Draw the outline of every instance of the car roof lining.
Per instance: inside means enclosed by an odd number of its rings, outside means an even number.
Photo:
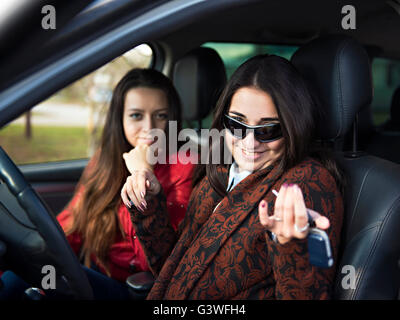
[[[212,14],[205,19],[193,23],[161,39],[173,47],[183,47],[182,39],[189,39],[191,46],[205,42],[241,42],[267,44],[271,43],[293,45],[299,46],[319,36],[330,34],[347,34],[358,40],[364,46],[380,48],[380,56],[395,58],[400,58],[400,43],[396,40],[400,31],[400,17],[394,9],[383,1],[369,0],[361,0],[351,1],[356,9],[356,30],[343,30],[340,23],[342,18],[341,9],[348,1],[321,1],[317,0],[299,1],[282,0],[278,2],[272,1],[265,1],[248,5],[244,8],[236,7],[226,11],[223,15],[216,13],[214,18]],[[240,24],[234,21],[241,21]],[[190,47],[184,50],[189,51]]]
[[[342,17],[341,8],[348,3],[344,0],[326,1],[315,0],[299,1],[286,0],[276,1],[261,1],[251,0],[240,5],[236,4],[222,12],[211,12],[202,19],[195,19],[173,32],[158,39],[166,44],[180,55],[206,42],[239,42],[269,44],[282,44],[299,46],[323,34],[342,33],[350,35],[366,46],[379,48],[379,56],[395,58],[400,58],[400,43],[396,41],[400,27],[400,16],[392,6],[383,1],[377,0],[356,0],[352,2],[356,10],[356,30],[342,30],[340,23]],[[122,16],[122,12],[139,11],[144,1],[112,0],[93,1],[91,6],[86,7],[65,26],[51,42],[48,46],[44,46],[42,57],[57,57],[56,52],[65,47],[75,48],[109,30],[117,27],[133,17],[131,13]],[[1,68],[5,76],[0,83],[0,87],[4,87],[3,81],[11,82],[10,77],[18,76],[18,72],[10,72],[7,77],[7,68]],[[31,61],[27,54],[25,65],[32,65],[41,60]],[[146,9],[154,7],[166,1],[152,1],[152,5]]]

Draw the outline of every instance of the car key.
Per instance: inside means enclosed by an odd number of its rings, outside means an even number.
[[[330,243],[329,238],[326,232],[322,230],[315,227],[315,222],[307,208],[308,222],[310,227],[309,232],[307,237],[308,243],[309,258],[310,264],[320,267],[324,268],[328,268],[332,266],[334,261],[332,256],[332,252]],[[276,190],[272,190],[275,196],[278,196],[278,192]]]

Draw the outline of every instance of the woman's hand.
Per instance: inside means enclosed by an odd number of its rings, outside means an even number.
[[[130,151],[131,152],[125,153],[123,154],[123,158],[127,167],[128,170],[132,175],[134,171],[140,170],[148,170],[152,171],[152,166],[148,163],[147,158],[149,151],[149,146],[145,144],[142,144],[137,146]]]
[[[124,203],[127,207],[131,208],[131,203],[136,206],[138,210],[143,211],[147,209],[147,205],[146,198],[148,199],[158,194],[161,190],[161,186],[159,182],[154,174],[152,170],[146,169],[140,170],[134,170],[131,176],[128,177],[121,191],[121,197]]]
[[[286,184],[281,187],[275,203],[274,212],[274,216],[268,216],[267,202],[263,199],[259,205],[259,215],[260,223],[268,230],[274,233],[277,237],[279,244],[285,244],[294,238],[303,239],[307,237],[309,228],[308,227],[308,221],[307,210],[314,220],[317,228],[324,229],[329,228],[329,220],[325,217],[314,211],[306,208],[302,192],[300,188],[296,185],[286,185]]]

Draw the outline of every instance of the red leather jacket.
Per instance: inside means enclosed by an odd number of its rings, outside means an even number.
[[[126,235],[124,240],[121,235],[110,248],[109,257],[110,269],[111,277],[120,281],[125,281],[128,276],[136,272],[150,270],[147,261],[146,257],[138,238],[136,237],[135,230],[132,224],[129,212],[122,201],[118,210],[118,214],[121,224]],[[176,229],[178,225],[185,215],[190,194],[192,190],[192,176],[194,165],[190,163],[184,165],[177,160],[178,164],[156,164],[154,168],[154,173],[160,183],[167,198],[167,207],[172,226]],[[71,216],[71,209],[78,200],[81,194],[80,192],[76,192],[69,204],[57,217],[60,224],[64,230]],[[66,237],[75,253],[78,254],[82,245],[82,240],[79,234],[75,233]],[[94,256],[93,261],[103,273],[105,271],[101,266],[97,265]]]

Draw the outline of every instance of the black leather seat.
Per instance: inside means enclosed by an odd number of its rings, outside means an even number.
[[[193,121],[197,122],[197,128],[201,130],[201,122],[213,109],[220,94],[225,86],[227,80],[225,68],[224,64],[217,52],[213,49],[204,47],[199,47],[189,52],[175,63],[173,73],[173,81],[182,101],[183,109],[183,119],[190,122]]]
[[[380,158],[357,152],[357,136],[352,137],[352,152],[345,153],[337,151],[337,155],[348,179],[344,195],[345,205],[345,218],[342,233],[342,245],[334,292],[335,299],[398,299],[400,280],[399,258],[400,254],[400,166]],[[320,138],[333,144],[336,150],[340,150],[347,132],[357,132],[354,122],[357,113],[364,108],[369,106],[372,98],[372,85],[369,59],[363,47],[347,36],[331,36],[312,41],[298,50],[291,59],[294,64],[314,88],[321,101],[323,113],[319,128]]]

